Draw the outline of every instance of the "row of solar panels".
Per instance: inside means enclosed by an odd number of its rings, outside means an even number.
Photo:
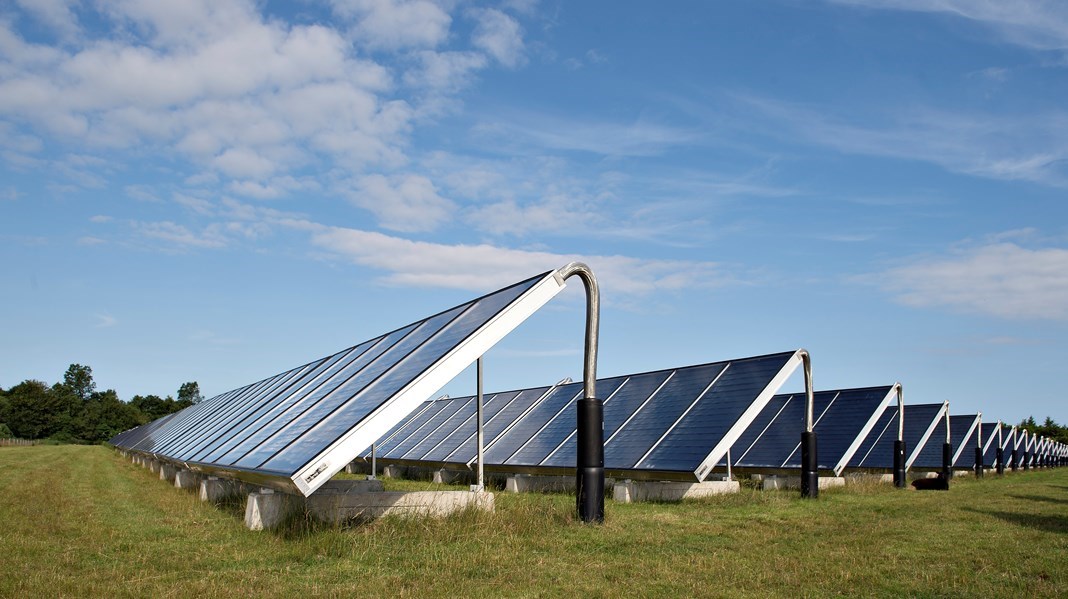
[[[680,474],[702,480],[717,469],[756,472],[774,472],[801,468],[800,436],[804,420],[804,394],[781,394],[761,402],[772,383],[769,375],[787,353],[598,380],[598,389],[608,389],[605,404],[605,469],[629,477],[672,477]],[[484,395],[484,465],[491,470],[519,473],[552,473],[575,466],[576,414],[572,404],[582,391],[580,384],[565,381],[555,386]],[[814,429],[818,439],[818,469],[840,475],[846,470],[890,470],[898,427],[898,385],[817,392],[814,396]],[[476,461],[476,396],[429,400],[374,444],[375,459],[381,463],[435,467],[471,467]],[[1015,448],[1037,461],[1035,452],[1052,451],[1052,447],[1036,449],[1037,438],[1025,443],[1014,427],[995,423],[981,424],[981,414],[948,416],[953,467],[972,468],[977,447],[982,449],[986,467],[994,467],[998,447],[1007,448],[1009,460]],[[939,469],[942,465],[942,444],[945,440],[948,403],[906,405],[903,438],[907,447],[906,469]],[[740,419],[743,433],[731,437],[729,452],[716,452],[724,443],[726,423],[744,413],[756,415]],[[748,385],[732,380],[744,370]],[[680,425],[686,432],[683,442],[678,439]],[[692,407],[700,405],[704,409],[696,415]],[[360,458],[370,460],[370,449]],[[749,409],[762,404],[758,412]]]
[[[211,398],[182,411],[113,437],[112,445],[188,468],[309,495],[373,445],[383,458],[406,462],[470,465],[476,452],[473,397],[429,401],[444,385],[562,290],[572,265],[531,278],[320,359]],[[719,465],[789,468],[799,465],[797,446],[804,401],[800,396],[774,395],[808,355],[801,350],[605,379],[597,382],[598,395],[604,402],[605,467],[611,471],[705,478]],[[504,469],[561,469],[575,466],[575,400],[583,391],[577,383],[566,384],[494,394],[485,399],[486,463]],[[839,473],[845,468],[889,468],[897,410],[888,406],[893,387],[816,393],[815,411],[821,468]],[[905,418],[906,441],[917,450],[932,433],[934,421],[946,408],[938,406],[909,406]],[[923,452],[913,452],[910,464],[925,465]],[[1064,453],[1064,447],[1050,445],[1044,450]]]

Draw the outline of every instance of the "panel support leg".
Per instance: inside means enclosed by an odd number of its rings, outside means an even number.
[[[943,481],[942,486],[943,490],[948,490],[950,481],[953,473],[952,468],[952,458],[953,452],[951,443],[943,443],[942,450],[942,466],[941,473]]]
[[[815,432],[806,431],[801,434],[801,459],[802,463],[801,484],[801,494],[803,498],[818,498],[819,490],[817,450],[817,440]]]
[[[905,441],[901,440],[894,440],[894,447],[893,472],[893,483],[896,488],[906,488],[907,484],[906,475]]]

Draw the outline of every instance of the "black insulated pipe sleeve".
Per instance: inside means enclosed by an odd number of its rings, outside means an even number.
[[[900,488],[906,488],[907,484],[906,479],[905,452],[905,442],[902,440],[894,440],[893,471],[893,482],[895,487]]]
[[[982,478],[984,474],[983,452],[981,447],[975,447],[975,474],[977,478]]]
[[[817,440],[815,432],[803,432],[801,436],[801,461],[802,465],[801,478],[801,493],[803,498],[818,498],[819,491],[818,482],[818,465]]]
[[[951,443],[944,443],[942,449],[942,468],[943,488],[948,490],[950,480],[952,477],[952,447]]]
[[[603,423],[603,401],[595,398],[584,398],[577,401],[577,425],[576,488],[577,511],[581,520],[587,523],[604,523],[605,485]]]
[[[996,450],[996,470],[998,475],[1004,474],[1005,467],[1004,460],[1004,452],[1003,448],[999,447]]]

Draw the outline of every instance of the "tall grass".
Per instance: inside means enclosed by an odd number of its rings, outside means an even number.
[[[744,488],[740,494],[674,504],[609,504],[604,526],[587,526],[574,521],[574,496],[549,494],[497,495],[496,513],[466,512],[444,519],[388,518],[365,525],[336,528],[298,518],[276,532],[250,532],[243,527],[240,501],[217,507],[200,503],[192,493],[177,490],[103,447],[43,446],[4,449],[0,462],[0,596],[215,597],[333,596],[346,595],[394,597],[461,596],[878,596],[1045,597],[1068,596],[1068,468],[954,482],[949,492],[914,492],[877,485],[824,491],[816,502],[799,499],[797,492],[765,492]],[[429,483],[388,481],[390,489],[426,489]]]

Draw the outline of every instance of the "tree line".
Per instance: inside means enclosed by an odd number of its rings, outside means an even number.
[[[1051,417],[1046,417],[1045,421],[1040,426],[1036,421],[1032,415],[1019,423],[1018,428],[1026,429],[1030,434],[1034,434],[1048,438],[1063,443],[1068,444],[1068,426],[1057,424]]]
[[[135,395],[129,402],[121,400],[115,390],[97,391],[90,366],[71,364],[63,376],[63,380],[50,386],[39,380],[26,380],[5,390],[0,387],[0,438],[10,437],[34,440],[44,439],[64,443],[99,443],[107,441],[119,433],[198,403],[203,399],[196,381],[181,384],[176,399],[169,395],[164,398],[154,395]]]

